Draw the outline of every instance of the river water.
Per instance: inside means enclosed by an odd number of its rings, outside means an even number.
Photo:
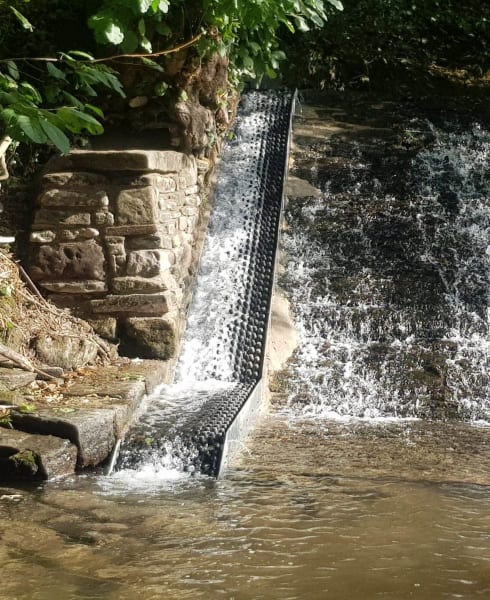
[[[24,600],[141,599],[315,600],[485,598],[490,596],[490,455],[486,375],[488,327],[487,315],[489,267],[487,263],[488,132],[470,118],[460,126],[447,126],[441,112],[432,114],[403,105],[328,100],[327,104],[306,104],[296,119],[291,176],[310,182],[309,193],[297,178],[290,194],[283,243],[284,266],[280,281],[291,301],[301,343],[287,369],[275,377],[273,403],[224,479],[218,481],[149,465],[137,471],[123,471],[110,477],[90,475],[42,485],[33,490],[0,487],[0,598]]]

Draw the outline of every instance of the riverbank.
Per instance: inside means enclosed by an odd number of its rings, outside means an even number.
[[[0,463],[1,481],[12,478],[33,479],[52,479],[71,474],[80,469],[94,467],[107,459],[116,443],[142,410],[151,395],[159,385],[171,381],[172,369],[168,362],[153,360],[128,360],[120,359],[112,364],[98,367],[85,367],[49,382],[37,381],[32,374],[18,369],[0,369],[0,379],[5,387],[11,388],[11,403],[4,408],[3,427],[0,431]]]

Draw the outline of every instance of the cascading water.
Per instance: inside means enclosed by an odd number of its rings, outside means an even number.
[[[175,384],[166,388],[161,395],[153,400],[149,409],[123,448],[119,465],[150,464],[157,468],[161,466],[200,470],[208,474],[215,474],[219,471],[229,430],[252,395],[258,396],[257,389],[261,378],[272,288],[279,221],[281,216],[284,175],[286,165],[293,98],[291,94],[257,93],[244,96],[231,141],[227,144],[221,160],[208,230],[175,378]]]
[[[475,124],[463,133],[421,121],[413,123],[415,134],[424,137],[424,148],[407,160],[399,157],[408,154],[403,145],[394,161],[380,140],[370,145],[332,139],[310,146],[309,154],[296,162],[295,174],[309,179],[322,191],[319,198],[290,198],[287,228],[283,241],[289,261],[282,281],[290,296],[300,334],[299,348],[291,365],[288,387],[290,406],[298,413],[331,417],[414,417],[473,420],[490,420],[490,333],[489,329],[490,269],[490,133]],[[404,161],[407,169],[399,170]]]

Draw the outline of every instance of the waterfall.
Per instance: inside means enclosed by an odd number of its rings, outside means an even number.
[[[148,410],[126,440],[121,453],[120,467],[149,464],[156,468],[162,466],[190,470],[197,468],[208,474],[217,474],[229,448],[230,430],[236,436],[236,422],[244,435],[250,425],[251,417],[260,399],[260,385],[274,275],[275,256],[282,205],[284,174],[287,158],[293,96],[288,93],[278,94],[254,92],[244,96],[234,129],[221,157],[209,224],[176,372],[175,383],[165,388],[160,395],[152,400]]]
[[[291,198],[284,241],[288,262],[282,282],[290,296],[301,338],[289,375],[289,404],[294,413],[339,418],[423,418],[477,420],[490,418],[490,347],[489,324],[490,261],[490,133],[476,124],[464,132],[423,122],[429,144],[407,163],[406,174],[400,175],[400,161],[391,163],[389,154],[382,158],[386,182],[375,177],[372,170],[373,156],[351,143],[343,152],[348,158],[342,169],[342,180],[330,177],[331,170],[324,168],[326,156],[317,150],[309,158],[309,179],[323,191],[319,198]]]

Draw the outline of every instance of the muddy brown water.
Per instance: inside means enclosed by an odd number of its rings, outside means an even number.
[[[415,422],[383,424],[315,422],[295,420],[276,414],[266,416],[226,479],[217,481],[195,478],[113,482],[89,476],[40,487],[34,492],[3,488],[0,503],[0,559],[2,566],[0,598],[24,600],[133,600],[220,598],[240,600],[406,598],[488,598],[490,594],[490,454],[488,428]]]
[[[0,600],[176,600],[185,599],[270,600],[469,599],[490,598],[490,425],[446,420],[328,418],[320,411],[302,415],[301,406],[309,402],[303,393],[300,404],[276,403],[264,416],[223,480],[214,480],[152,469],[123,473],[110,478],[90,474],[29,489],[0,486]],[[372,140],[372,126],[389,132],[380,136],[380,157],[399,136],[403,122],[412,119],[414,107],[357,104],[350,107],[343,102],[333,107],[305,107],[302,120],[297,121],[297,144],[312,144],[310,158],[320,165],[326,150],[324,140],[339,133],[358,144]],[[338,170],[343,168],[340,156],[337,170],[327,161],[325,176],[330,178],[330,188],[343,185]],[[404,135],[408,163],[422,140],[418,132],[410,138]],[[296,177],[308,177],[307,162],[296,161]],[[386,179],[395,192],[401,185],[394,175]],[[298,397],[298,379],[291,368],[294,392]],[[288,372],[279,378],[287,391]],[[442,415],[440,409],[426,414]],[[308,130],[308,119],[316,126]]]

